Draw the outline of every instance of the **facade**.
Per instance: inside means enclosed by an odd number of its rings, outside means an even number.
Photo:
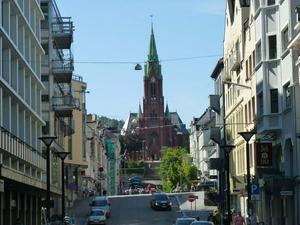
[[[86,152],[88,167],[85,171],[85,181],[84,186],[95,191],[100,194],[103,189],[107,190],[107,185],[105,184],[105,180],[104,171],[106,171],[106,165],[107,165],[105,152],[102,143],[101,135],[102,131],[100,127],[100,122],[97,115],[93,114],[88,114],[86,124],[86,133],[87,137],[86,144]]]
[[[149,54],[148,55],[148,59],[144,67],[144,87],[143,110],[139,106],[139,112],[136,118],[133,118],[133,114],[131,114],[129,119],[136,121],[127,121],[125,125],[136,123],[136,132],[141,136],[144,141],[144,156],[146,160],[159,160],[161,157],[161,150],[163,146],[173,147],[178,146],[188,147],[188,133],[177,112],[170,112],[167,103],[165,108],[164,106],[163,85],[163,77],[161,73],[161,66],[159,62],[153,30],[153,27],[151,31]],[[123,131],[124,133],[129,132],[128,127],[124,127]]]
[[[244,140],[238,133],[242,131],[250,131],[255,130],[256,134],[250,141],[249,156],[251,182],[260,189],[260,195],[252,195],[251,213],[255,213],[259,221],[272,225],[287,224],[297,224],[300,220],[297,212],[299,203],[299,186],[297,180],[299,171],[296,163],[299,158],[297,150],[299,127],[297,103],[299,97],[299,75],[296,67],[298,58],[297,19],[295,12],[298,2],[289,0],[279,1],[275,0],[263,1],[248,1],[228,0],[226,10],[224,48],[224,76],[213,74],[219,106],[223,103],[223,107],[215,107],[217,114],[217,122],[222,113],[223,125],[221,131],[221,144],[231,145],[235,146],[230,155],[231,207],[247,216],[247,197],[246,184],[244,180],[246,173],[246,144]],[[216,101],[212,101],[211,106],[215,106]]]
[[[86,149],[86,102],[86,92],[87,84],[84,82],[82,77],[78,75],[73,75],[71,82],[71,92],[74,99],[73,103],[75,109],[72,114],[72,122],[75,129],[73,134],[71,138],[65,137],[68,143],[68,150],[71,154],[65,160],[66,188],[66,194],[69,208],[73,203],[78,197],[81,193],[80,187],[82,186],[83,182],[83,177],[85,177],[85,171],[88,167]]]
[[[41,81],[41,59],[44,53],[41,44],[40,22],[44,17],[40,7],[37,1],[13,1],[1,0],[0,3],[0,114],[0,173],[0,225],[11,225],[15,224],[18,215],[26,225],[29,224],[35,225],[40,224],[41,218],[41,203],[46,194],[46,162],[42,155],[42,149],[41,144],[38,138],[41,134],[41,129],[44,124],[42,116],[40,96],[45,87]],[[59,193],[58,189],[52,189],[53,192]]]
[[[217,144],[210,139],[210,128],[215,126],[215,113],[211,109],[207,109],[199,118],[194,118],[191,124],[190,141],[190,154],[193,160],[194,164],[200,172],[202,181],[206,181],[211,179],[215,179],[217,175],[217,171],[209,169],[209,158],[215,158],[219,157],[219,153],[217,151]]]

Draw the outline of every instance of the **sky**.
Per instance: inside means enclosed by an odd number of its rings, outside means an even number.
[[[165,103],[168,103],[170,111],[177,111],[188,128],[193,117],[199,117],[208,106],[208,95],[213,94],[214,84],[210,76],[218,60],[223,55],[223,43],[225,4],[225,0],[95,0],[56,0],[62,16],[71,16],[75,27],[74,40],[72,49],[75,63],[75,74],[81,75],[87,84],[87,89],[90,93],[86,95],[88,113],[94,113],[116,119],[126,120],[130,112],[137,112],[139,103],[142,103],[143,95],[143,81],[144,71],[134,71],[135,62],[145,62],[148,54],[151,28],[151,14],[152,17],[158,55],[161,62],[163,79]],[[168,61],[168,59],[189,58],[192,57],[201,57],[197,59]],[[99,63],[101,62],[130,62],[128,63]]]

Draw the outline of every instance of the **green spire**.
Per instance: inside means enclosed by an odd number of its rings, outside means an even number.
[[[156,46],[154,34],[153,29],[153,24],[151,24],[151,29],[150,44],[148,58],[149,63],[150,62],[154,62],[152,61],[157,62],[158,60],[158,56]]]
[[[168,104],[169,103],[166,104],[165,115],[167,117],[171,116],[170,115]]]

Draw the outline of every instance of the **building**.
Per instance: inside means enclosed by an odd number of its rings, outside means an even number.
[[[161,150],[163,146],[173,147],[177,146],[188,147],[189,135],[177,112],[170,112],[169,109],[168,104],[164,105],[163,84],[163,77],[161,71],[161,66],[158,57],[153,29],[151,29],[150,45],[148,59],[144,67],[144,88],[143,111],[139,105],[139,112],[136,114],[131,113],[123,128],[123,133],[131,132],[130,126],[135,125],[135,131],[141,136],[144,141],[143,148],[144,154],[143,154],[146,160],[159,160],[161,157]]]
[[[0,225],[14,225],[18,216],[25,224],[36,225],[41,224],[41,203],[46,195],[46,161],[43,157],[42,152],[42,143],[37,139],[41,134],[41,130],[44,123],[42,116],[40,96],[45,87],[41,81],[41,60],[44,53],[41,43],[41,33],[40,24],[44,17],[38,1],[13,1],[1,0],[0,3],[0,115],[0,184]],[[55,186],[52,190],[55,193],[61,193]]]
[[[86,124],[86,133],[87,137],[86,142],[86,152],[88,167],[85,171],[85,182],[84,186],[95,191],[100,194],[103,189],[107,190],[107,186],[104,181],[105,181],[104,171],[106,171],[107,159],[103,146],[101,135],[102,135],[103,130],[101,130],[100,123],[98,116],[94,114],[88,114]]]
[[[249,1],[227,0],[225,24],[224,53],[224,80],[215,75],[216,85],[224,98],[219,95],[219,103],[223,103],[223,108],[214,107],[223,113],[223,140],[221,144],[229,144],[235,146],[230,155],[231,207],[241,211],[246,216],[248,210],[246,185],[244,181],[247,161],[250,165],[251,182],[260,190],[259,194],[252,194],[252,200],[250,206],[250,212],[255,212],[258,220],[268,224],[299,224],[299,216],[297,212],[299,201],[297,176],[299,172],[295,163],[298,158],[297,147],[298,122],[297,118],[298,112],[296,102],[299,92],[299,78],[295,64],[297,60],[297,23],[295,11],[298,2],[289,0],[281,1],[274,0],[266,1]],[[245,142],[238,133],[242,131],[252,131],[256,132],[255,136],[250,140],[249,162],[246,158],[246,146]],[[292,50],[287,49],[289,43]],[[291,37],[295,37],[293,42]],[[216,101],[212,101],[214,106]]]
[[[73,134],[71,138],[65,137],[68,142],[68,150],[70,153],[65,162],[66,185],[66,194],[68,202],[68,207],[72,206],[73,202],[80,196],[81,192],[80,188],[83,182],[83,177],[85,177],[85,171],[88,167],[86,149],[86,116],[87,112],[86,107],[86,92],[87,84],[83,81],[83,77],[78,75],[73,75],[71,82],[71,92],[74,99],[73,103],[75,109],[72,114],[72,123],[75,129]]]
[[[200,177],[203,182],[211,179],[216,179],[217,174],[217,170],[210,170],[209,165],[209,159],[219,157],[219,154],[217,146],[215,142],[211,140],[210,135],[210,128],[215,127],[216,113],[210,109],[208,109],[198,118],[194,118],[191,124],[190,141],[190,155],[193,159],[193,163],[197,168],[199,172]]]

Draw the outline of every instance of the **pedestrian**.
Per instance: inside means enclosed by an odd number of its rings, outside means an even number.
[[[212,221],[214,224],[215,225],[220,225],[221,223],[221,215],[219,209],[216,209],[214,212],[212,219]]]
[[[234,221],[234,225],[246,225],[245,220],[241,215],[241,212],[238,212],[237,216],[236,216]]]

